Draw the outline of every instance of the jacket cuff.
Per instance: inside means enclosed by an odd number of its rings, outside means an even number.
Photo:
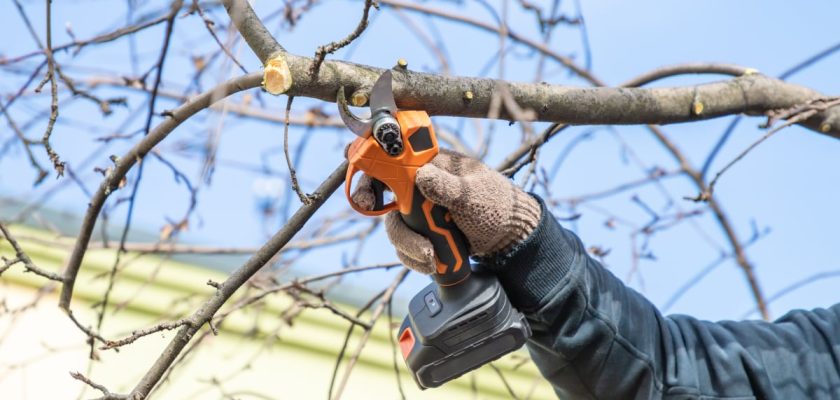
[[[578,247],[573,235],[567,234],[547,209],[543,199],[532,194],[540,204],[541,217],[538,225],[528,238],[505,253],[492,256],[477,258],[478,263],[483,268],[496,274],[514,306],[522,311],[534,310],[538,307],[542,299],[561,283],[572,267],[575,257],[575,252]]]

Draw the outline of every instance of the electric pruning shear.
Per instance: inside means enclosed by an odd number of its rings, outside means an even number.
[[[439,152],[438,142],[429,116],[425,111],[398,110],[392,91],[392,71],[387,69],[374,84],[369,97],[370,118],[358,118],[349,111],[343,86],[338,90],[337,101],[340,116],[349,129],[358,136],[348,148],[347,156],[349,163],[346,175],[345,193],[352,207],[363,215],[376,216],[397,210],[408,227],[431,240],[434,249],[436,266],[434,281],[411,299],[407,316],[398,332],[398,341],[404,360],[420,389],[437,387],[521,347],[532,333],[525,317],[513,307],[495,276],[471,270],[467,241],[446,209],[427,200],[415,185],[415,177],[418,169],[433,159]],[[375,201],[373,210],[365,209],[354,202],[351,196],[352,178],[360,171],[371,178]],[[394,200],[385,204],[383,198],[386,187],[394,194]]]

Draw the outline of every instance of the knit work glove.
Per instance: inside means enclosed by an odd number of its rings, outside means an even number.
[[[468,242],[470,256],[489,256],[505,252],[524,240],[533,232],[540,220],[541,213],[539,203],[504,176],[477,160],[456,152],[441,149],[439,154],[429,163],[418,169],[415,183],[423,195],[432,202],[447,208]],[[412,230],[403,222],[397,210],[386,215],[385,224],[387,235],[395,247],[400,261],[408,267],[423,274],[430,274],[435,271],[434,252],[430,241]],[[365,175],[359,181],[352,199],[360,206],[369,210],[373,208],[375,198],[370,178]]]

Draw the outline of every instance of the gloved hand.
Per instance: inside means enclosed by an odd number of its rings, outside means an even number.
[[[471,256],[490,256],[507,251],[528,237],[538,225],[541,216],[540,205],[535,199],[523,191],[510,180],[477,160],[456,152],[441,149],[439,154],[428,164],[419,169],[416,176],[416,185],[424,196],[431,201],[448,209],[456,224],[465,235]],[[435,270],[434,253],[431,241],[411,230],[402,220],[397,210],[386,215],[386,231],[397,252],[399,260],[408,267],[423,274],[432,274]],[[352,198],[360,206],[369,210],[373,208],[375,198],[370,178],[365,175],[359,181]]]

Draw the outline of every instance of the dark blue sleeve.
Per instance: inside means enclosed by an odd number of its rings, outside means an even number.
[[[773,323],[759,321],[709,322],[682,315],[664,316],[642,295],[627,287],[588,255],[578,237],[559,225],[543,205],[542,219],[538,227],[527,240],[506,255],[480,261],[481,265],[496,272],[515,306],[527,315],[534,333],[527,347],[544,377],[552,383],[558,395],[564,398],[641,399],[840,399],[840,304],[827,309],[791,312]]]

